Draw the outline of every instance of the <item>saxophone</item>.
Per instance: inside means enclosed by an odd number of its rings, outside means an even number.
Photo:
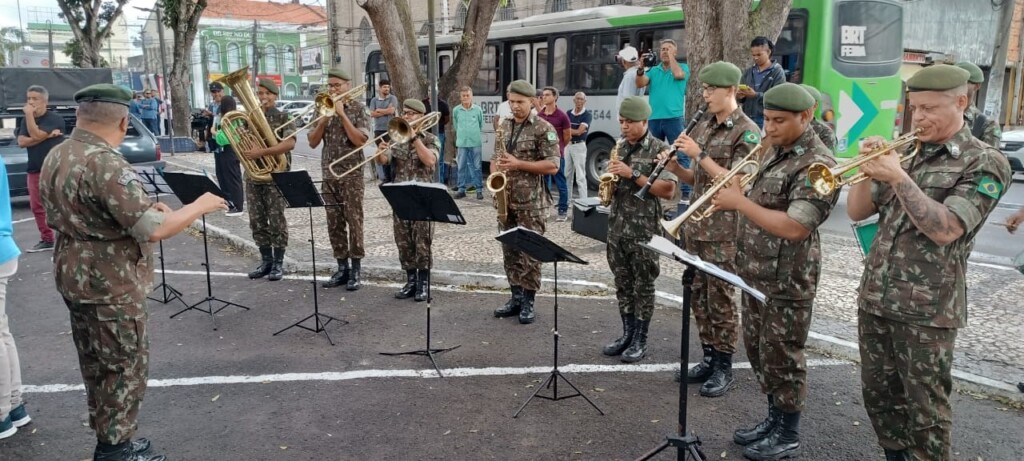
[[[609,172],[605,172],[600,177],[598,196],[602,206],[608,207],[611,203],[615,188],[620,177]],[[616,142],[610,153],[609,162],[620,161],[619,154],[619,143]]]
[[[500,170],[490,174],[486,180],[486,187],[492,195],[497,213],[497,220],[503,226],[507,226],[508,216],[508,200],[506,189],[508,178],[506,174]],[[507,155],[504,136],[504,123],[500,123],[495,132],[495,154],[492,159],[492,162],[497,162],[502,156]]]

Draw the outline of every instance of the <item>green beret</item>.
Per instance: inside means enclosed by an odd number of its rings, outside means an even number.
[[[536,96],[536,91],[533,85],[528,82],[524,80],[515,80],[510,84],[509,88],[509,92],[532,98]]]
[[[426,108],[423,102],[412,98],[404,100],[403,104],[405,108],[413,110],[421,114],[426,113]]]
[[[720,87],[731,87],[739,84],[741,77],[741,70],[735,65],[729,62],[723,61],[718,61],[703,67],[698,74],[698,79],[703,83],[711,86]]]
[[[771,110],[793,112],[801,112],[812,108],[815,102],[814,98],[803,88],[797,84],[786,82],[773,87],[764,93],[763,102],[765,110]]]
[[[630,121],[646,121],[651,116],[652,110],[649,104],[644,98],[636,96],[630,96],[623,100],[619,108],[619,116]]]
[[[980,84],[984,82],[984,75],[981,69],[976,65],[972,63],[964,61],[956,64],[956,67],[969,71],[969,83],[976,84]]]
[[[907,80],[907,91],[911,92],[922,91],[943,91],[957,88],[968,83],[971,74],[966,70],[956,66],[941,64],[937,64],[920,70]]]
[[[271,80],[267,79],[259,79],[259,86],[262,87],[271,93],[278,95],[279,93],[279,89],[275,82]]]
[[[806,84],[800,84],[801,87],[811,95],[815,102],[820,105],[822,96],[820,91],[814,87]]]
[[[328,76],[336,78],[347,81],[351,81],[349,74],[341,68],[333,68],[328,71]]]
[[[104,102],[120,104],[128,107],[133,97],[133,93],[125,88],[111,84],[96,84],[84,88],[75,93],[74,98],[75,102],[79,103],[86,102]]]

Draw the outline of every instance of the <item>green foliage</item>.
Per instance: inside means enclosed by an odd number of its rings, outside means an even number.
[[[77,39],[73,39],[65,44],[63,51],[65,55],[70,56],[72,63],[75,67],[82,67],[85,62],[85,54],[80,41]],[[100,55],[97,63],[89,67],[109,67],[109,63]]]
[[[13,59],[14,52],[21,47],[25,37],[24,31],[15,27],[5,27],[0,29],[0,67],[7,66]]]

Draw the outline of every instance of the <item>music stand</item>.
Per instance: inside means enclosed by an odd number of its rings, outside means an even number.
[[[443,184],[412,181],[405,181],[397,183],[385,183],[380,186],[380,190],[389,203],[399,220],[439,222],[465,225],[466,221],[452,197]],[[432,280],[428,277],[426,291],[426,347],[422,349],[402,352],[380,352],[381,355],[395,356],[400,355],[422,355],[428,357],[440,377],[443,377],[433,354],[446,352],[460,347],[460,345],[446,348],[431,348],[431,317],[432,301],[431,288]]]
[[[585,400],[603,416],[603,411],[562,374],[558,368],[558,346],[560,334],[558,330],[558,265],[560,261],[584,264],[588,263],[564,249],[535,231],[518,226],[500,233],[496,239],[514,249],[522,252],[542,263],[550,262],[554,264],[554,307],[553,316],[554,326],[552,330],[553,342],[553,366],[546,379],[521,406],[512,417],[516,418],[535,397],[556,401],[579,396]],[[558,381],[559,377],[577,393],[568,395],[558,396]],[[539,395],[540,390],[544,388],[552,388],[552,396]]]
[[[170,193],[171,189],[156,168],[151,166],[134,166],[133,168],[141,179],[147,194],[151,195],[156,202],[160,202],[159,195],[163,193]],[[167,304],[175,299],[179,300],[184,306],[189,305],[183,300],[181,292],[167,284],[164,258],[163,239],[158,242],[160,252],[159,256],[161,273],[161,283],[156,286],[147,298],[164,304]],[[158,299],[152,295],[159,289],[162,295]]]
[[[654,235],[650,242],[642,245],[661,255],[682,263],[685,267],[681,282],[683,287],[681,345],[680,350],[680,370],[685,370],[689,354],[689,341],[692,283],[698,270],[708,275],[718,278],[736,286],[754,297],[762,303],[765,299],[764,294],[745,283],[741,278],[678,248],[675,244],[660,236]],[[668,436],[661,444],[637,458],[637,461],[649,460],[671,445],[677,448],[677,460],[685,460],[688,456],[695,460],[703,461],[707,459],[699,447],[702,443],[696,433],[688,430],[687,425],[687,384],[685,377],[679,381],[678,434]]]
[[[190,204],[204,194],[209,192],[226,199],[226,195],[219,188],[208,176],[204,175],[176,172],[166,172],[164,177],[168,185],[183,204]],[[201,232],[203,236],[204,252],[204,265],[206,273],[207,296],[202,300],[170,316],[172,319],[181,314],[190,310],[195,310],[206,313],[210,316],[215,332],[218,328],[217,321],[215,315],[227,307],[234,306],[248,311],[250,308],[243,305],[221,299],[213,296],[210,269],[205,213],[202,217],[203,227]],[[213,306],[214,301],[224,304],[215,310]],[[206,309],[198,307],[206,302]]]
[[[326,330],[326,327],[332,320],[346,325],[348,322],[328,315],[319,313],[318,300],[318,286],[316,269],[315,246],[312,211],[312,207],[323,207],[327,206],[308,172],[304,170],[286,172],[272,173],[273,180],[290,208],[299,208],[304,207],[308,209],[310,232],[311,258],[313,266],[313,277],[314,313],[273,334],[275,336],[289,329],[296,327],[318,334],[323,333],[333,347],[333,341]],[[314,327],[310,328],[301,324],[310,319],[314,319]]]

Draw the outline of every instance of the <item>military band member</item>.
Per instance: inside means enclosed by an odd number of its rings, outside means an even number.
[[[164,204],[151,202],[139,177],[114,147],[124,140],[129,124],[128,109],[132,93],[115,85],[101,84],[87,87],[74,94],[78,104],[76,126],[68,140],[55,147],[42,164],[40,191],[50,227],[58,231],[53,260],[56,286],[70,312],[73,339],[77,350],[89,408],[89,424],[96,433],[97,443],[93,457],[97,461],[164,461],[164,456],[149,456],[150,442],[141,438],[131,441],[137,429],[137,415],[147,386],[149,357],[148,316],[145,297],[153,282],[153,243],[172,237],[205,213],[228,208],[225,200],[209,193],[176,211]]]
[[[995,120],[984,115],[977,106],[977,95],[984,80],[984,75],[981,69],[975,64],[968,62],[960,62],[955,65],[967,71],[970,73],[968,88],[968,94],[970,101],[967,109],[963,115],[968,124],[968,128],[976,138],[989,145],[999,149],[1002,132],[999,123]]]
[[[515,80],[509,87],[509,103],[513,116],[499,122],[499,130],[503,130],[505,140],[505,153],[492,159],[491,173],[502,171],[508,176],[505,191],[508,201],[507,223],[498,227],[503,231],[519,226],[541,233],[545,233],[545,220],[552,201],[544,188],[544,175],[554,175],[559,169],[559,154],[558,135],[550,124],[532,113],[536,91],[532,85],[524,80]],[[502,245],[504,266],[512,294],[511,299],[503,306],[494,311],[495,317],[509,317],[518,315],[520,324],[533,323],[535,319],[534,300],[541,281],[540,263],[526,254]]]
[[[668,145],[649,132],[647,121],[651,114],[651,108],[644,98],[635,96],[625,98],[618,109],[620,130],[624,139],[618,141],[619,160],[609,162],[607,171],[619,177],[613,193],[608,221],[607,248],[607,259],[614,276],[618,309],[623,325],[623,334],[604,347],[602,352],[610,357],[620,355],[623,362],[637,362],[646,355],[648,331],[654,308],[655,280],[660,273],[658,254],[642,246],[659,230],[663,210],[658,198],[671,199],[677,186],[677,178],[666,169],[656,178],[649,177],[657,162],[658,153],[668,150]],[[649,181],[654,181],[645,197],[640,199],[633,196]]]
[[[407,282],[394,296],[398,299],[406,299],[412,297],[418,302],[427,300],[427,287],[430,275],[431,262],[432,223],[425,221],[404,221],[393,215],[394,235],[402,268],[407,273]],[[417,181],[424,183],[432,183],[435,166],[438,160],[440,145],[438,138],[428,131],[417,132],[410,142],[391,144],[385,142],[379,147],[386,152],[376,158],[380,165],[391,165],[395,182]],[[409,124],[423,117],[426,111],[424,103],[415,99],[405,99],[400,116]]]
[[[272,180],[264,181],[254,177],[246,170],[244,176],[246,191],[246,200],[249,204],[250,229],[261,254],[261,264],[253,271],[248,274],[250,279],[257,279],[265,276],[272,281],[280,280],[284,276],[283,261],[288,241],[288,230],[285,215],[286,201]],[[257,95],[268,124],[272,127],[278,127],[290,121],[288,115],[277,109],[275,105],[280,89],[272,80],[260,79],[257,91]],[[295,144],[295,138],[289,138],[271,147],[251,149],[242,153],[246,158],[253,160],[268,156],[286,155],[289,168],[291,164],[291,152]],[[291,124],[279,134],[283,137],[292,134],[296,125]]]
[[[742,300],[742,328],[747,355],[764,393],[768,395],[769,409],[767,418],[751,429],[739,429],[734,434],[734,442],[746,446],[743,456],[756,460],[774,460],[797,455],[801,450],[798,432],[800,418],[807,394],[805,344],[811,323],[812,307],[821,268],[820,240],[817,228],[827,219],[839,195],[821,196],[808,183],[807,169],[817,161],[834,167],[834,157],[810,128],[814,103],[813,97],[797,84],[783,83],[767,91],[764,96],[765,141],[773,147],[762,156],[761,168],[748,194],[744,196],[737,183],[721,190],[712,202],[722,210],[736,210],[740,216],[737,256],[738,275],[767,296],[763,304],[744,292]]]
[[[815,102],[813,110],[814,117],[811,122],[810,125],[818,137],[827,148],[834,153],[836,148],[837,140],[834,130],[828,125],[818,118],[818,112],[821,107],[821,102],[822,96],[820,91],[814,87],[806,84],[799,85],[806,90],[814,99]]]
[[[742,71],[731,63],[720,61],[703,67],[698,76],[703,88],[703,97],[710,116],[696,125],[691,136],[681,133],[674,146],[691,158],[692,169],[685,169],[676,161],[667,162],[667,168],[683,181],[693,185],[695,198],[704,195],[714,183],[715,178],[726,173],[743,160],[760,143],[760,128],[742,112],[737,103],[736,96]],[[704,354],[703,360],[687,372],[687,383],[703,383],[699,394],[710,397],[723,396],[733,384],[732,357],[736,350],[738,339],[738,310],[733,300],[734,290],[733,285],[698,271],[692,286],[691,302]],[[687,251],[730,272],[735,272],[734,262],[736,253],[737,219],[735,211],[723,211],[701,220],[687,220],[682,228]]]
[[[913,112],[913,128],[922,130],[917,137],[922,143],[919,153],[901,165],[898,153],[884,155],[861,166],[860,170],[873,180],[854,185],[848,194],[848,216],[857,222],[878,213],[878,229],[866,258],[858,296],[858,323],[864,404],[888,460],[952,460],[950,391],[955,339],[959,328],[966,326],[967,310],[966,261],[978,232],[1011,181],[1011,170],[1003,153],[973,137],[963,114],[969,105],[968,72],[955,66],[937,65],[920,70],[907,81],[909,104]],[[875,148],[882,139],[866,139],[865,148]]]
[[[336,116],[321,119],[307,136],[310,146],[315,149],[323,140],[324,144],[321,163],[323,179],[322,190],[326,207],[328,230],[334,256],[339,267],[329,280],[321,283],[326,289],[345,285],[348,291],[358,290],[361,286],[361,259],[365,256],[363,227],[364,221],[363,203],[365,186],[362,170],[351,173],[339,179],[329,171],[329,166],[333,161],[362,146],[370,139],[370,120],[365,106],[357,97],[346,103],[336,103],[334,107]],[[342,69],[331,69],[328,73],[328,92],[335,97],[350,90],[350,76]],[[361,149],[334,168],[340,173],[346,171],[362,162],[364,158]]]

